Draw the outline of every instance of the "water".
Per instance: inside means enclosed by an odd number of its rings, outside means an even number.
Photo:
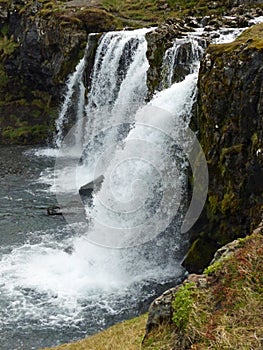
[[[76,227],[71,226],[60,216],[50,217],[46,216],[46,207],[55,203],[55,197],[49,190],[49,186],[39,182],[41,172],[52,166],[53,161],[48,157],[41,158],[34,156],[35,151],[24,147],[0,147],[1,159],[5,159],[5,165],[8,161],[14,174],[1,176],[0,194],[2,206],[0,211],[1,229],[0,270],[1,274],[0,317],[1,338],[0,349],[34,349],[80,338],[93,333],[113,323],[132,316],[144,310],[156,292],[156,288],[161,291],[170,285],[171,276],[174,278],[174,272],[160,284],[150,268],[145,283],[141,284],[139,274],[130,281],[128,272],[122,275],[116,273],[121,257],[114,251],[109,251],[89,244],[80,237],[76,237]],[[73,244],[77,253],[69,254],[65,250]],[[81,233],[81,224],[77,223],[77,231]],[[127,256],[128,252],[121,252]],[[137,294],[141,296],[138,300]]]
[[[1,349],[34,349],[75,340],[98,331],[118,321],[141,313],[155,296],[177,282],[185,273],[180,264],[185,251],[187,240],[179,231],[184,217],[180,205],[184,197],[186,156],[183,147],[177,142],[187,130],[193,104],[195,100],[199,60],[203,48],[192,38],[190,48],[194,54],[188,63],[192,67],[179,82],[175,83],[170,68],[175,66],[175,57],[168,61],[163,78],[168,88],[156,94],[149,104],[145,104],[147,61],[146,56],[147,44],[145,37],[146,29],[133,32],[107,33],[101,40],[96,55],[91,88],[86,106],[83,95],[83,72],[86,59],[81,60],[74,74],[69,78],[67,92],[57,124],[58,128],[57,144],[61,145],[60,150],[52,149],[0,148],[5,165],[11,161],[11,167],[22,166],[22,171],[14,169],[13,175],[2,175],[0,196],[3,206],[1,210],[0,291]],[[74,106],[79,121],[66,140],[61,141],[68,115],[65,111],[71,108],[73,85],[78,90]],[[104,174],[104,181],[91,200],[82,200],[78,194],[78,189],[90,180]],[[80,208],[82,213],[75,212],[62,216],[47,217],[45,208],[57,201],[74,209]]]

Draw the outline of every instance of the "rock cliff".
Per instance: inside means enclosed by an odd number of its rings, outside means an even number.
[[[0,143],[43,143],[54,128],[54,119],[57,115],[57,110],[63,94],[63,89],[67,75],[74,70],[75,65],[83,54],[89,32],[101,32],[115,28],[113,16],[100,8],[91,6],[82,8],[83,2],[72,2],[62,3],[43,1],[35,1],[14,0],[0,2],[0,91],[1,95],[0,102]]]
[[[198,114],[192,121],[192,128],[198,130],[198,137],[206,156],[209,173],[209,191],[206,205],[202,215],[192,231],[192,245],[186,258],[184,264],[189,271],[200,272],[210,260],[216,248],[238,237],[241,231],[244,236],[260,222],[263,205],[263,67],[263,25],[259,24],[247,30],[233,43],[221,45],[210,45],[202,62],[199,78]]]

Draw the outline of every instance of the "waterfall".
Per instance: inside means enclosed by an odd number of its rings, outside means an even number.
[[[161,71],[162,80],[160,86],[160,90],[170,87],[174,82],[183,80],[186,75],[194,72],[198,66],[200,60],[204,54],[204,50],[206,46],[206,41],[203,39],[190,34],[189,33],[186,37],[175,40],[172,46],[166,50],[163,60]]]
[[[91,86],[87,98],[87,104],[85,104],[85,89],[83,80],[86,63],[86,59],[89,48],[89,41],[88,41],[84,56],[80,61],[76,68],[74,73],[69,77],[67,84],[67,89],[59,116],[56,122],[57,133],[55,142],[57,147],[61,147],[62,140],[65,133],[63,128],[67,124],[73,109],[76,115],[74,135],[74,141],[70,140],[71,145],[70,150],[70,154],[75,155],[81,152],[85,153],[82,158],[86,164],[86,167],[91,166],[99,155],[115,140],[124,138],[128,131],[123,127],[111,129],[108,128],[114,125],[129,123],[133,120],[135,111],[144,103],[147,91],[146,81],[149,65],[146,57],[147,45],[145,34],[153,29],[140,29],[132,31],[109,32],[103,35],[98,46],[95,57],[94,65],[91,77]],[[106,135],[103,133],[106,128]]]
[[[91,80],[92,84],[85,110],[86,125],[84,138],[85,142],[84,148],[86,153],[85,162],[91,166],[99,155],[103,153],[104,150],[113,145],[114,141],[120,140],[124,138],[127,131],[117,125],[132,122],[135,112],[144,102],[146,96],[147,90],[146,84],[147,72],[149,65],[146,57],[147,45],[145,34],[152,29],[141,29],[134,31],[110,32],[105,34],[102,38],[97,50],[93,72]]]
[[[179,140],[180,136],[188,126],[196,93],[196,87],[199,62],[203,52],[203,41],[191,37],[190,39],[179,40],[175,42],[173,48],[165,53],[163,67],[168,73],[163,79],[169,83],[169,88],[156,95],[149,104],[139,109],[135,115],[135,122],[120,148],[118,146],[112,157],[106,148],[105,153],[97,163],[95,171],[95,178],[104,173],[104,181],[100,190],[95,194],[92,207],[86,206],[87,215],[91,218],[92,224],[88,234],[89,241],[101,245],[123,247],[130,245],[137,245],[145,243],[153,239],[166,229],[172,221],[178,208],[185,189],[184,185],[185,181],[183,169],[185,156],[179,146],[175,157],[173,147]],[[172,73],[179,63],[191,67],[182,82],[172,84]],[[188,50],[184,60],[178,60],[178,53],[187,44]],[[165,202],[161,203],[161,197],[165,198]],[[110,165],[106,159],[111,158]]]
[[[67,223],[56,224],[57,216],[52,222],[50,229],[30,232],[23,243],[9,247],[0,262],[0,275],[3,282],[0,286],[0,299],[7,305],[8,313],[0,309],[0,317],[7,341],[11,340],[10,329],[17,327],[27,330],[25,337],[33,336],[34,346],[42,347],[83,337],[145,310],[148,301],[178,281],[185,272],[180,263],[185,251],[186,237],[179,231],[184,217],[180,207],[185,194],[185,171],[187,156],[183,142],[195,100],[199,58],[202,50],[199,40],[192,39],[187,63],[190,68],[180,79],[176,80],[172,71],[176,70],[176,56],[170,60],[164,58],[163,69],[171,78],[162,77],[167,88],[157,93],[149,103],[145,101],[147,93],[146,80],[149,65],[146,57],[147,45],[145,35],[151,28],[133,31],[110,32],[103,35],[97,48],[89,92],[87,96],[84,81],[88,44],[85,54],[68,80],[65,97],[57,123],[58,134],[55,145],[60,146],[56,160],[56,169],[51,170],[56,182],[47,190],[55,193],[59,203],[60,193],[71,211],[63,213]],[[91,198],[80,200],[78,189],[101,175],[105,176],[103,182],[96,187]],[[83,220],[79,220],[79,215],[75,215],[72,200],[78,199]],[[72,110],[77,124],[64,139],[64,135],[72,121]],[[48,176],[43,175],[39,181],[50,185],[50,171]],[[182,46],[188,42],[180,39],[175,45]],[[39,346],[34,343],[39,338]]]
[[[158,94],[146,105],[144,101],[147,93],[146,76],[149,65],[146,57],[147,45],[145,35],[148,30],[143,29],[132,32],[109,32],[102,37],[97,49],[91,81],[91,86],[85,111],[84,118],[78,119],[82,126],[77,125],[73,132],[75,139],[86,140],[79,152],[79,159],[70,166],[58,163],[56,170],[58,175],[55,191],[61,188],[62,195],[56,195],[62,206],[70,206],[72,197],[65,192],[77,192],[80,187],[104,175],[104,179],[100,191],[95,187],[92,205],[90,201],[84,206],[89,223],[89,230],[86,237],[90,242],[111,247],[121,247],[142,244],[154,239],[169,226],[178,210],[185,188],[185,177],[184,172],[185,162],[184,145],[177,144],[188,126],[195,97],[197,76],[199,61],[204,51],[204,41],[191,35],[182,39],[177,39],[171,48],[166,51],[163,59],[161,84],[169,87]],[[72,153],[72,144],[65,142],[62,153],[67,155]],[[174,78],[178,66],[180,70],[180,79]],[[68,178],[74,187],[68,185]],[[68,215],[67,222],[73,222]],[[176,148],[176,155],[172,154]],[[163,196],[165,201],[161,202]]]
[[[84,54],[84,57],[80,61],[76,67],[75,72],[69,76],[66,86],[66,91],[63,103],[60,110],[59,116],[56,121],[56,128],[57,132],[55,140],[55,145],[60,148],[62,143],[63,137],[63,132],[65,125],[69,120],[70,109],[73,105],[73,95],[76,95],[75,98],[78,101],[75,104],[76,108],[73,109],[76,114],[78,121],[82,116],[85,100],[85,90],[83,80],[83,75],[86,63],[86,59]],[[88,43],[85,51],[87,52],[88,48],[89,42]]]
[[[183,228],[189,209],[185,216],[186,170],[190,163],[193,171],[190,154],[189,123],[196,96],[199,61],[206,43],[198,33],[192,33],[181,39],[176,39],[164,55],[158,90],[150,102],[146,103],[147,88],[146,79],[149,66],[146,56],[147,46],[145,35],[151,28],[132,31],[110,32],[101,36],[95,55],[90,47],[90,37],[83,57],[68,80],[64,99],[57,122],[56,149],[40,149],[36,154],[47,157],[42,159],[33,158],[32,164],[45,170],[40,179],[23,178],[19,173],[20,188],[16,182],[13,189],[14,199],[7,195],[5,203],[12,201],[12,209],[5,223],[11,222],[17,208],[21,211],[21,223],[25,218],[26,232],[12,233],[8,229],[2,233],[7,243],[0,248],[0,325],[1,331],[0,348],[4,350],[14,349],[21,350],[48,347],[86,337],[113,324],[146,311],[149,301],[180,281],[186,271],[180,266],[189,240]],[[43,215],[43,210],[56,198],[61,206],[60,198],[65,199],[66,210],[63,218],[59,216],[52,218]],[[104,179],[94,187],[92,197],[80,198],[78,190],[90,181],[98,179],[102,174]],[[239,33],[228,29],[226,33],[219,31],[215,42],[231,41]],[[56,155],[56,167],[51,169],[49,156]],[[89,93],[85,85],[88,74],[90,79]],[[90,73],[89,51],[94,64]],[[39,218],[37,229],[33,223]],[[29,202],[30,212],[25,204]]]

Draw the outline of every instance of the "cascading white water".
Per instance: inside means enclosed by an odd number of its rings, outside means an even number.
[[[88,98],[88,103],[86,107],[86,114],[85,145],[87,156],[85,157],[86,167],[91,168],[98,157],[111,145],[119,139],[125,138],[125,132],[119,128],[111,127],[120,124],[131,123],[134,117],[134,113],[144,102],[147,92],[146,81],[149,65],[146,57],[147,43],[144,35],[152,29],[142,29],[131,32],[127,31],[106,33],[102,38],[97,50],[93,72],[91,80],[92,86]]]
[[[94,198],[94,206],[86,208],[88,215],[93,221],[93,225],[88,234],[89,241],[108,246],[125,246],[125,244],[142,244],[152,239],[166,228],[177,210],[180,203],[183,177],[180,173],[180,164],[176,164],[169,151],[171,144],[176,143],[176,139],[179,139],[180,130],[186,129],[188,126],[192,108],[194,102],[199,61],[204,51],[200,44],[201,40],[192,38],[175,41],[172,52],[168,50],[171,59],[167,60],[168,53],[165,54],[162,70],[166,70],[170,88],[155,96],[149,104],[138,111],[135,118],[135,124],[124,141],[124,146],[117,150],[108,168],[104,166],[112,150],[112,147],[97,164],[97,175],[104,174],[105,178],[100,191]],[[184,63],[190,66],[189,73],[183,81],[172,86],[171,76],[174,69],[180,48],[186,44],[190,44]],[[158,201],[158,196],[170,193],[168,197],[169,203],[165,200],[165,216],[159,207],[159,213],[152,211],[153,203]],[[175,169],[179,167],[179,176]],[[175,129],[178,133],[170,131]],[[182,159],[186,155],[181,155]]]
[[[85,166],[78,166],[77,170],[79,174],[77,181],[77,188],[74,183],[75,190],[90,180],[93,172],[93,168],[97,158],[115,141],[123,139],[129,130],[122,125],[133,122],[135,112],[144,102],[147,92],[146,79],[149,66],[146,56],[147,44],[145,34],[153,29],[141,29],[133,31],[110,32],[103,35],[97,48],[91,80],[91,87],[87,97],[87,103],[84,109],[85,96],[83,76],[86,54],[76,68],[75,73],[69,78],[66,96],[57,122],[58,128],[56,144],[61,146],[63,131],[63,125],[66,124],[72,101],[72,95],[78,87],[78,103],[76,123],[73,135],[74,141],[70,140],[70,147],[67,147],[67,155],[82,157]],[[68,177],[68,169],[65,169],[65,177],[62,171],[59,175],[61,179]],[[69,187],[62,186],[62,190],[68,191]],[[64,155],[62,151],[56,156]],[[123,127],[118,127],[119,123]],[[87,44],[87,52],[89,44]]]
[[[175,68],[181,66],[188,70],[184,74],[181,72],[183,76],[194,72],[198,69],[199,62],[203,55],[206,44],[204,40],[193,35],[194,34],[190,34],[183,38],[176,39],[171,47],[167,49],[164,56],[163,61],[161,72],[162,77],[161,86],[162,90],[171,86],[179,78],[175,76]]]
[[[68,79],[66,88],[67,88],[62,106],[60,111],[59,116],[56,121],[56,128],[57,132],[55,140],[56,147],[61,147],[63,139],[63,134],[64,126],[68,121],[69,115],[68,117],[69,110],[72,105],[72,97],[75,92],[77,96],[77,101],[76,105],[77,107],[76,112],[77,116],[77,120],[83,116],[83,112],[85,103],[85,90],[83,82],[83,75],[86,63],[86,59],[85,54],[76,67],[75,71]],[[86,48],[86,52],[88,49],[89,41]]]

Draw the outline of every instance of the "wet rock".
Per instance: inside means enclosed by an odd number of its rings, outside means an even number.
[[[101,186],[103,181],[104,181],[104,176],[102,175],[101,175],[94,180],[88,183],[82,186],[79,190],[79,194],[82,196],[87,197],[85,196],[90,197],[95,189],[97,192]]]
[[[69,246],[65,248],[64,251],[65,252],[70,255],[72,255],[74,251],[74,247],[70,246]]]
[[[201,26],[201,25],[200,21],[196,20],[198,19],[194,17],[186,17],[185,20],[186,23],[189,27],[194,28],[200,28]]]
[[[148,45],[147,57],[150,65],[150,67],[147,72],[148,98],[150,100],[153,94],[161,88],[160,84],[161,80],[161,74],[160,74],[163,61],[164,54],[167,49],[173,45],[174,41],[178,38],[182,38],[187,32],[191,32],[193,30],[185,21],[180,19],[175,18],[167,20],[169,24],[165,24],[159,27],[155,30],[147,34],[146,37]]]
[[[155,328],[157,328],[164,323],[170,323],[172,319],[173,310],[172,306],[172,302],[178,290],[179,286],[170,289],[165,292],[159,297],[154,300],[151,304],[148,311],[148,317],[146,327],[146,336]]]
[[[152,330],[157,329],[164,324],[171,324],[174,310],[172,304],[172,303],[176,296],[177,290],[183,285],[181,284],[166,291],[152,302],[149,308],[148,313],[148,317],[146,325],[146,332],[144,340],[145,341]],[[195,283],[197,288],[205,288],[209,285],[210,278],[206,275],[200,274],[202,275],[191,274],[187,278],[183,283]]]
[[[248,29],[235,42],[222,45],[210,45],[201,65],[199,79],[198,116],[192,120],[192,126],[197,128],[200,142],[203,148],[208,163],[209,179],[208,198],[203,212],[192,231],[191,247],[183,265],[191,272],[201,271],[206,265],[201,266],[195,261],[200,255],[206,256],[210,250],[210,256],[218,247],[240,236],[240,232],[244,235],[253,230],[261,220],[261,216],[263,189],[262,181],[263,173],[263,160],[260,155],[263,144],[263,56],[262,48],[263,42],[261,34],[263,30],[263,25],[259,24]]]
[[[114,22],[112,16],[101,9],[85,7],[67,8],[57,2],[47,3],[36,1],[30,3],[22,1],[13,1],[0,4],[0,29],[4,28],[6,40],[11,48],[5,56],[1,58],[0,75],[5,78],[6,86],[0,86],[1,100],[0,143],[15,143],[24,144],[45,143],[48,138],[53,138],[54,120],[57,116],[57,109],[63,97],[63,89],[67,77],[73,70],[85,50],[88,33],[114,29]],[[89,82],[89,71],[86,75],[85,81],[88,88]],[[92,65],[92,56],[90,60]]]
[[[67,217],[73,217],[77,218],[78,216],[81,221],[85,220],[84,221],[86,222],[85,206],[82,202],[77,200],[72,200],[74,201],[69,201],[68,203],[59,205],[53,205],[47,208],[47,214],[51,216],[59,216],[63,215]]]

